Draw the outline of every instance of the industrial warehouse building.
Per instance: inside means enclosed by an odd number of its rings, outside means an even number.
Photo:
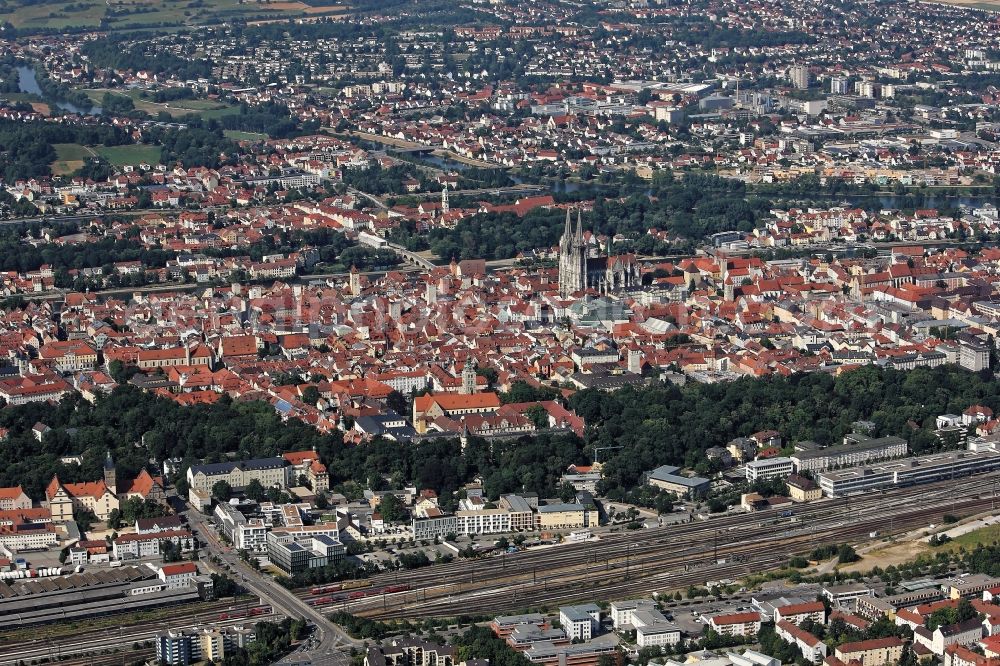
[[[210,598],[213,594],[211,579],[207,576],[194,576],[185,585],[176,585],[160,576],[151,566],[143,565],[76,573],[64,576],[6,581],[0,581],[0,625],[7,627],[29,626],[52,622],[62,622],[108,614],[134,611]]]
[[[710,488],[711,482],[707,479],[699,477],[687,477],[679,474],[680,468],[675,466],[664,465],[646,473],[646,484],[674,493],[679,497],[693,497],[705,495]]]

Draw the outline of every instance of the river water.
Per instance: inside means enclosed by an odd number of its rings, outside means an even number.
[[[45,98],[45,96],[40,87],[37,80],[35,70],[29,66],[21,66],[16,68],[18,73],[18,84],[20,92],[33,94]],[[54,101],[50,102],[46,100],[48,103],[66,111],[83,115],[99,115],[102,111],[101,107],[95,106],[85,109],[71,103],[63,101]]]
[[[904,195],[889,193],[857,194],[848,193],[835,195],[813,194],[807,198],[763,193],[759,195],[772,201],[785,203],[801,199],[803,205],[816,208],[843,205],[845,204],[870,211],[885,209],[942,209],[962,207],[978,208],[990,203],[1000,208],[1000,198],[992,194],[971,194],[950,195],[941,191],[930,191],[912,188]],[[416,160],[446,171],[461,172],[470,169],[469,165],[439,155],[423,154],[414,156]],[[582,189],[581,183],[574,181],[551,180],[541,182],[550,186],[554,193],[571,193]],[[365,147],[372,150],[385,150],[385,145],[370,141],[365,143]],[[523,184],[526,180],[512,173],[507,174],[515,184]],[[651,190],[646,194],[652,194]]]
[[[1000,205],[1000,198],[992,195],[949,195],[939,192],[923,192],[916,190],[906,195],[878,194],[866,195],[844,195],[831,197],[831,199],[849,202],[853,205],[868,209],[878,208],[891,209],[910,207],[915,202],[920,208],[933,209],[956,207],[978,208],[987,204]]]

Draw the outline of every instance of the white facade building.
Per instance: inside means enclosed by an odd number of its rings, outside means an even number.
[[[755,460],[746,464],[746,479],[751,483],[761,480],[767,480],[782,477],[786,477],[792,473],[793,469],[793,463],[791,458],[783,457],[776,457],[774,458]]]
[[[578,640],[589,641],[596,632],[600,621],[600,608],[594,604],[560,607],[560,623],[567,636],[570,640]]]

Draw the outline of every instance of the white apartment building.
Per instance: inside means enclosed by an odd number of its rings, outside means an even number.
[[[414,538],[418,540],[423,539],[431,539],[449,534],[450,533],[459,534],[458,521],[456,516],[449,514],[442,514],[438,510],[435,515],[428,515],[425,517],[420,517],[414,516],[411,522],[411,526]]]
[[[936,655],[943,656],[947,646],[955,644],[964,646],[977,642],[983,638],[984,631],[982,623],[977,617],[964,622],[956,624],[938,626],[933,632],[923,627],[917,627],[914,631],[914,642],[924,646]]]
[[[21,509],[28,509],[32,508],[32,500],[23,490],[20,485],[15,487],[0,488],[0,511],[5,511]]]
[[[177,545],[183,553],[193,550],[194,544],[193,535],[187,530],[177,530],[145,534],[128,534],[120,536],[113,541],[113,550],[114,556],[117,560],[136,559],[146,557],[160,557],[165,543]]]
[[[262,519],[254,518],[237,527],[234,534],[234,546],[239,550],[246,550],[255,553],[267,553],[267,539],[268,527]]]
[[[468,511],[457,511],[455,515],[459,534],[491,534],[506,533],[511,531],[511,515],[508,510],[499,509],[483,509]]]
[[[782,620],[776,623],[775,631],[777,635],[787,642],[797,646],[804,658],[815,664],[822,662],[827,656],[827,645],[815,636],[786,620]]]
[[[775,623],[785,620],[795,625],[799,625],[808,618],[820,624],[825,624],[826,616],[824,603],[818,601],[792,604],[776,607],[774,613],[774,621]]]
[[[0,534],[0,545],[14,552],[28,549],[45,548],[58,545],[59,540],[54,527],[50,524],[33,524],[25,529],[18,529],[8,533]]]

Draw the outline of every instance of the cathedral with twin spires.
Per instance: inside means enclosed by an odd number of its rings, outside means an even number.
[[[582,213],[578,210],[576,229],[572,229],[571,211],[567,209],[564,232],[560,240],[559,249],[559,295],[566,299],[575,293],[591,288],[605,294],[612,293],[641,284],[641,276],[635,255],[624,255],[612,256],[611,251],[611,240],[609,236],[606,256],[591,256],[590,248],[585,238],[582,225]]]

